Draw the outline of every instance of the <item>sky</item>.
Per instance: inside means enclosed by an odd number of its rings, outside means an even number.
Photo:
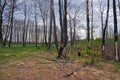
[[[101,36],[100,31],[101,33],[101,23],[100,16],[98,0],[93,0],[94,2],[94,23],[97,27],[98,25],[98,28],[95,28],[94,31],[95,31],[94,34],[95,37],[100,37]],[[81,19],[80,22],[77,23],[77,27],[81,26],[79,25],[84,25],[85,28],[86,26],[86,16],[85,11],[86,13],[86,8],[85,4],[82,3],[85,3],[86,0],[68,0],[68,2],[70,2],[72,4],[79,6],[82,4],[83,4],[83,5],[79,12],[80,16],[81,15],[85,17]],[[82,29],[83,28],[76,28],[77,33],[80,37],[81,39],[85,39],[86,37],[86,28]],[[110,6],[110,11],[109,16],[110,14],[109,22],[109,26],[107,27],[111,27],[114,28],[113,25],[114,27],[113,22],[113,16],[112,18],[113,14],[112,5],[112,0],[111,0],[110,4],[111,8]],[[55,0],[55,8],[56,22],[58,27],[60,23],[59,22],[59,14],[58,11],[59,13],[58,9],[59,11],[58,7],[57,3],[58,5],[58,0]],[[118,28],[120,31],[120,15],[119,10],[117,7],[117,12],[118,18],[117,16],[118,20]],[[106,10],[105,8],[104,15],[104,19],[105,21],[106,14]],[[68,9],[68,13],[70,13],[70,15],[74,15],[72,13],[74,12],[69,12],[69,11]],[[100,0],[104,2],[108,0]],[[41,22],[39,19],[39,24],[41,24]],[[30,2],[30,0],[26,0],[29,2]],[[69,32],[69,27],[68,30]],[[90,1],[92,0],[88,0]]]
[[[94,2],[94,24],[99,27],[94,29],[94,34],[95,38],[97,38],[101,36],[101,23],[100,16],[99,5],[98,0],[93,0]],[[111,0],[110,5],[109,20],[108,28],[114,28],[113,19],[113,13],[112,4],[112,0]],[[80,28],[79,30],[77,27],[76,31],[77,29],[77,34],[79,35],[81,39],[85,39],[86,37],[86,29],[85,31],[86,27],[85,29]],[[69,1],[72,3],[70,4],[75,4],[79,6],[80,5],[87,0],[69,0],[68,1],[69,3]],[[87,14],[83,13],[84,19],[81,20],[81,22],[77,23],[77,26],[80,26],[81,24],[85,26],[86,26],[86,15]],[[120,30],[120,15],[118,7],[117,8],[117,13],[118,17],[117,15],[118,23],[118,33]],[[104,20],[105,22],[106,14],[106,9],[105,7],[104,16]],[[105,1],[107,2],[107,0],[103,0],[100,0],[104,2],[102,3],[105,3]],[[82,10],[80,10],[85,12],[85,8],[81,8],[83,9]],[[57,2],[59,0],[55,0],[57,4]],[[59,24],[59,19],[58,21],[58,26]],[[116,3],[117,5],[119,4],[117,3]],[[88,0],[90,1],[92,0]],[[90,4],[89,6],[91,6]],[[56,14],[58,14],[57,12]],[[81,12],[80,13],[81,15]]]

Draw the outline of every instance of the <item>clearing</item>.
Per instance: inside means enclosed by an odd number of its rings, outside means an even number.
[[[84,62],[82,57],[79,59],[74,60],[72,59],[63,60],[59,59],[56,59],[55,55],[57,54],[53,54],[46,52],[37,52],[35,53],[24,53],[25,55],[27,54],[31,55],[31,56],[23,58],[17,59],[12,59],[6,63],[4,64],[0,64],[0,80],[120,80],[120,69],[117,67],[111,62],[105,62],[101,61],[96,65],[93,66],[89,64]]]

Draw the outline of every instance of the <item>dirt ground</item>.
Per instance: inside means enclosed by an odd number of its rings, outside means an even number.
[[[97,66],[92,66],[79,61],[65,60],[59,60],[52,58],[51,59],[47,58],[46,59],[46,54],[36,54],[36,55],[30,58],[28,58],[17,60],[10,61],[8,64],[0,65],[0,80],[120,80],[120,71],[117,71],[117,70],[113,65],[109,64],[102,63]]]

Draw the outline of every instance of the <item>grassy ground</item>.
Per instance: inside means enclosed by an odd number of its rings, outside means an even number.
[[[23,47],[20,45],[13,44],[11,48],[4,47],[6,48],[0,48],[0,80],[120,80],[120,63],[112,61],[100,59],[101,52],[100,54],[100,48],[101,44],[99,39],[97,40],[92,42],[92,47],[90,51],[89,50],[89,55],[85,53],[87,53],[86,48],[86,44],[85,40],[82,40],[76,43],[78,44],[70,48],[70,45],[68,45],[67,50],[67,59],[57,59],[57,53],[55,47],[56,46],[52,46],[50,50],[47,50],[46,47],[43,47],[39,45],[39,48],[38,48],[31,44],[26,46],[27,47]],[[82,54],[82,56],[80,57],[78,57],[77,52],[78,51],[77,48],[79,47]],[[87,63],[89,64],[85,67],[82,66],[85,64]],[[70,75],[67,75],[68,74],[72,73],[70,72],[74,72]],[[77,72],[76,70],[77,68]],[[66,74],[67,76],[65,76]],[[92,64],[94,65],[91,65]]]
[[[6,47],[4,48],[0,48],[0,64],[3,64],[7,62],[12,59],[19,59],[29,57],[33,56],[32,55],[28,53],[34,53],[37,52],[35,53],[40,52],[51,52],[55,51],[55,47],[53,46],[51,50],[48,51],[45,47],[39,47],[39,49],[33,45],[31,44],[32,45],[28,45],[25,47],[20,46],[22,45],[15,44],[11,46],[11,48]]]

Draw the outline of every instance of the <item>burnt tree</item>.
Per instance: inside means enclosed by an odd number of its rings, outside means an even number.
[[[107,13],[105,14],[107,14],[106,18],[105,25],[103,29],[102,40],[102,54],[104,57],[105,51],[105,38],[106,30],[108,26],[108,22],[109,14],[109,10],[110,0],[107,0]]]
[[[115,60],[118,61],[119,61],[119,57],[118,48],[118,30],[117,23],[117,19],[116,6],[116,0],[113,0],[113,10],[114,22],[114,35],[115,47]]]
[[[64,0],[63,9],[64,7],[63,11],[63,14],[62,13],[61,6],[62,8],[61,0],[59,0],[59,10],[60,20],[61,34],[61,42],[60,47],[58,51],[58,58],[61,58],[62,56],[62,52],[63,50],[66,46],[68,42],[67,29],[67,0]],[[63,16],[63,20],[62,17],[62,15]]]
[[[89,14],[89,0],[86,0],[86,13],[87,25],[87,48],[89,51],[90,47],[90,26],[89,21],[90,23]]]

